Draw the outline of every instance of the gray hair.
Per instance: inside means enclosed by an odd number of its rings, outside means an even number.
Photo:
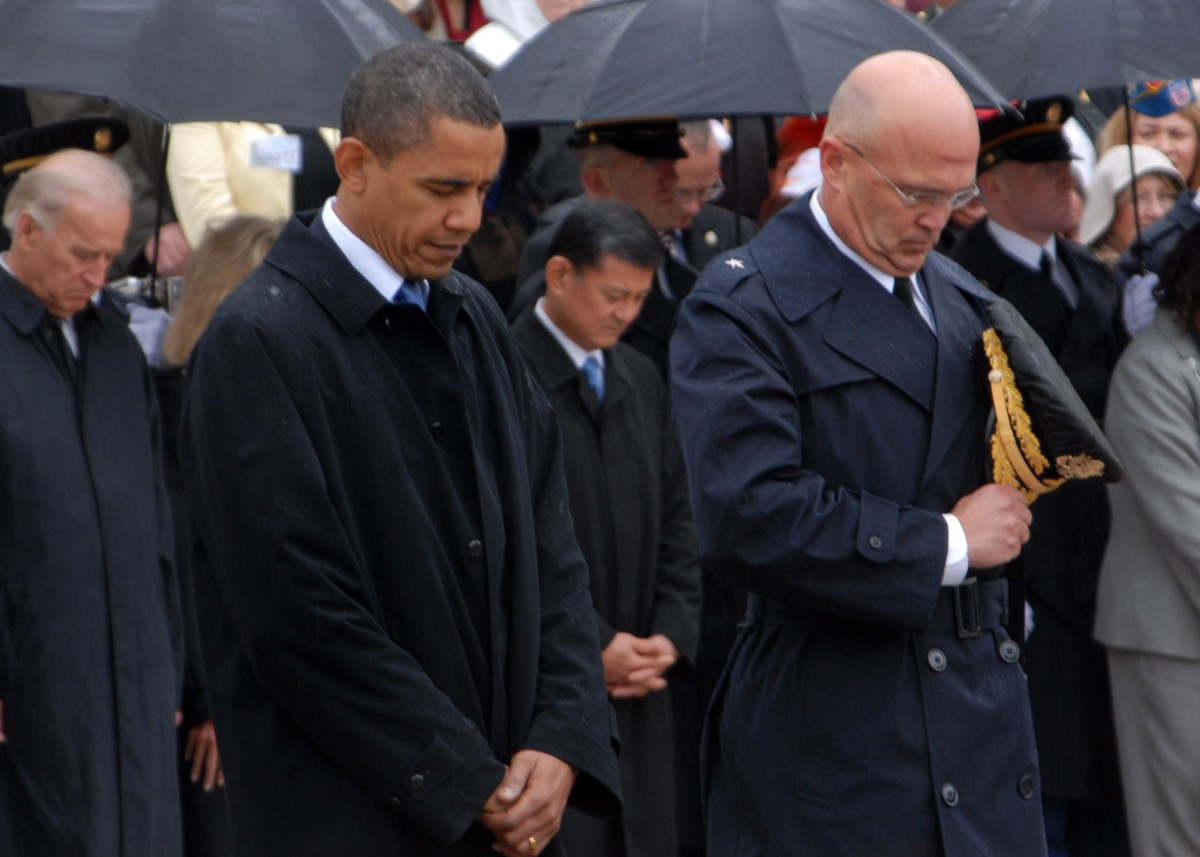
[[[132,186],[129,178],[122,168],[109,158],[85,150],[67,149],[59,152],[21,175],[5,201],[2,224],[10,234],[15,235],[21,212],[26,212],[45,231],[52,232],[56,229],[61,215],[73,198],[82,196],[106,205],[127,207],[131,204]]]
[[[708,152],[714,141],[711,120],[705,119],[681,122],[680,127],[683,132],[683,140],[689,153]]]
[[[351,76],[342,100],[341,129],[343,137],[353,137],[363,142],[385,163],[397,152],[419,146],[428,138],[431,121],[441,117],[490,129],[502,121],[499,104],[484,79],[469,62],[449,49],[431,42],[399,45],[379,53],[361,65]]]

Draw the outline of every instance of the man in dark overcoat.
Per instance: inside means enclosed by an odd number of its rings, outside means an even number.
[[[342,139],[335,156],[341,184],[322,210],[291,220],[263,265],[222,304],[194,352],[183,426],[183,461],[201,553],[196,574],[208,674],[237,847],[255,855],[490,855],[496,845],[506,857],[562,854],[556,835],[568,796],[584,810],[615,812],[619,778],[584,562],[572,533],[559,434],[552,409],[526,371],[498,308],[482,288],[449,269],[480,220],[481,202],[500,164],[504,143],[497,102],[473,68],[443,47],[425,44],[394,47],[364,64],[351,79],[343,103]]]
[[[702,562],[748,585],[752,603],[709,711],[704,765],[710,853],[724,855],[1037,855],[1045,852],[1032,726],[1018,646],[1003,629],[1006,595],[997,567],[1015,557],[1028,536],[1029,513],[1018,491],[985,482],[985,427],[989,410],[980,345],[982,305],[990,295],[959,268],[931,251],[952,209],[972,199],[979,129],[969,99],[945,67],[923,55],[897,51],[869,59],[853,70],[834,96],[821,149],[823,187],[778,214],[747,247],[714,260],[681,310],[672,350],[672,400],[688,470]]]
[[[1030,604],[1033,622],[1025,653],[1042,779],[1048,835],[1052,854],[1129,855],[1104,648],[1092,638],[1099,571],[1109,533],[1110,515],[1105,487],[1097,480],[1073,481],[1037,502],[1030,542],[1010,568],[1010,579],[1023,581],[1023,592],[1013,593],[1012,614]],[[987,216],[965,233],[952,257],[997,294],[1012,303],[1043,340],[1094,417],[1103,419],[1110,376],[1127,339],[1118,309],[1117,289],[1109,268],[1083,247],[1057,235],[1073,225],[1071,153],[1061,127],[1074,110],[1070,98],[1061,96],[1022,102],[1019,113],[997,113],[982,120],[978,180]]]
[[[600,820],[569,811],[562,832],[571,857],[655,857],[675,854],[675,755],[671,702],[663,673],[680,659],[694,660],[699,631],[700,575],[682,458],[668,412],[666,386],[648,359],[617,339],[637,315],[664,251],[655,233],[637,211],[612,201],[586,201],[565,220],[556,236],[546,268],[547,294],[517,320],[512,331],[520,351],[553,404],[563,430],[567,480],[576,535],[586,558],[608,689],[615,708],[621,741],[620,764],[624,808],[619,818]]]
[[[624,340],[651,359],[665,378],[667,372],[669,343],[678,306],[694,286],[699,270],[715,255],[748,239],[756,229],[752,221],[742,217],[742,240],[738,241],[737,217],[731,212],[708,205],[687,212],[685,225],[677,191],[676,163],[691,159],[681,142],[681,125],[673,119],[588,123],[576,129],[568,143],[579,150],[580,179],[585,195],[568,199],[546,211],[522,252],[516,295],[507,315],[514,320],[545,292],[544,269],[549,247],[563,219],[585,199],[606,199],[624,203],[638,210],[673,248],[657,269],[653,288],[639,313],[624,335]]]
[[[181,689],[182,641],[169,512],[163,482],[158,416],[150,374],[137,342],[119,314],[92,299],[104,284],[107,268],[121,252],[130,217],[130,184],[120,167],[95,153],[68,148],[23,174],[5,201],[4,222],[14,241],[0,260],[0,584],[0,854],[27,857],[135,857],[180,855],[175,722]]]

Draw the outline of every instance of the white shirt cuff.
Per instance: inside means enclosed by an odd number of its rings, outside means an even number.
[[[946,520],[948,531],[948,538],[947,557],[942,579],[942,586],[959,586],[966,577],[969,569],[967,540],[962,526],[956,516],[947,513],[943,516]]]

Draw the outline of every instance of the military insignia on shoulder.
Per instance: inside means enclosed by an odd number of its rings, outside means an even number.
[[[730,258],[725,260],[724,264],[731,269],[744,269],[744,263],[740,259],[734,258]]]

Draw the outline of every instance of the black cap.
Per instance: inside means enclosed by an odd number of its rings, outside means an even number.
[[[58,151],[70,148],[81,149],[102,154],[112,154],[129,140],[130,130],[126,123],[113,117],[82,117],[20,130],[0,137],[0,183],[7,184],[14,182],[19,175]]]
[[[659,119],[578,123],[567,144],[577,149],[593,145],[609,144],[631,154],[649,158],[677,160],[688,156],[680,143],[682,131],[676,118]]]
[[[986,307],[992,327],[984,333],[984,348],[989,364],[988,380],[995,410],[996,429],[991,439],[993,481],[1018,488],[1025,494],[1027,503],[1061,486],[1068,479],[1101,478],[1111,483],[1122,479],[1122,466],[1105,436],[1044,342],[1010,303],[998,298]]]
[[[1074,103],[1066,95],[1014,103],[1014,109],[989,111],[980,117],[981,148],[977,167],[979,174],[1006,160],[1030,163],[1072,160],[1073,156],[1068,142],[1063,133],[1063,125],[1074,114]]]

